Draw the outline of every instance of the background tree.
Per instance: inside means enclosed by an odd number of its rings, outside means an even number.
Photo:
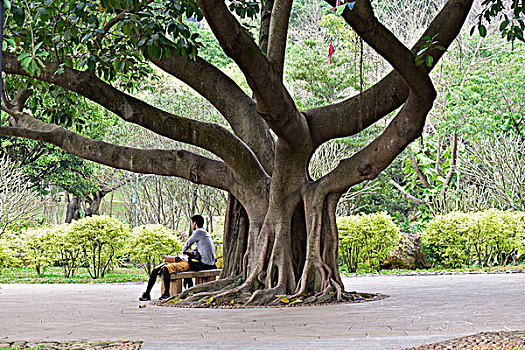
[[[438,98],[428,120],[421,139],[410,147],[406,156],[404,176],[397,184],[402,184],[399,189],[412,196],[413,201],[421,205],[419,213],[421,219],[428,221],[432,216],[458,210],[467,212],[492,208],[519,209],[519,191],[515,189],[504,195],[494,183],[504,181],[503,186],[509,186],[511,181],[520,187],[520,181],[511,180],[511,174],[504,164],[515,164],[520,159],[521,135],[524,126],[521,112],[524,101],[518,90],[523,86],[523,44],[519,43],[513,47],[499,37],[498,25],[486,27],[489,32],[485,38],[478,35],[470,36],[466,30],[449,50],[449,55],[439,63],[433,78],[438,88]],[[476,170],[493,167],[499,170],[483,174]],[[488,151],[487,144],[504,146]],[[497,181],[492,174],[507,174]],[[509,142],[516,142],[511,148]],[[493,153],[493,159],[486,153]]]
[[[32,188],[30,180],[26,177],[16,163],[11,161],[8,157],[4,156],[0,158],[0,237],[8,229],[14,229],[26,226],[37,221],[37,211],[42,208],[44,201],[38,198],[36,193]]]
[[[229,6],[219,0],[200,0],[196,2],[144,1],[59,2],[34,0],[29,4],[11,6],[6,35],[13,42],[3,53],[3,68],[6,73],[28,77],[70,90],[106,108],[128,122],[139,125],[165,137],[201,148],[215,155],[217,159],[186,150],[131,148],[86,138],[71,130],[38,120],[23,108],[31,94],[22,89],[13,99],[5,98],[5,110],[10,116],[10,126],[1,128],[4,135],[37,139],[52,143],[78,156],[114,167],[142,173],[176,176],[201,184],[225,190],[231,194],[225,225],[223,277],[228,277],[202,287],[201,292],[185,298],[185,303],[203,302],[212,296],[216,302],[235,300],[250,303],[279,303],[277,295],[306,296],[305,302],[347,299],[338,271],[338,238],[335,219],[336,206],[341,195],[353,186],[376,177],[420,134],[436,94],[428,73],[460,31],[473,1],[449,0],[410,50],[376,18],[370,1],[358,1],[352,9],[345,4],[341,14],[357,35],[387,60],[394,70],[369,89],[336,103],[300,111],[283,82],[285,50],[292,1],[286,0],[266,1],[262,9],[258,43],[244,24],[243,17],[256,15],[257,4],[237,2]],[[211,103],[228,122],[229,127],[185,117],[155,107],[131,95],[134,83],[150,73],[148,64],[153,64],[188,84]],[[356,134],[400,108],[381,134],[358,152],[343,160],[329,173],[315,181],[308,172],[309,160],[318,147],[331,140]],[[220,46],[242,72],[251,91],[247,93],[224,73],[197,55],[198,38],[181,17],[200,19],[205,18]],[[335,5],[335,1],[328,1],[328,8]],[[242,283],[233,287],[240,276]]]

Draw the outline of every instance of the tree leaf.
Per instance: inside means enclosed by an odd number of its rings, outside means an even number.
[[[434,60],[432,56],[427,56],[425,60],[426,64],[428,67],[432,67]]]
[[[500,25],[500,31],[502,31],[506,28],[509,23],[509,22],[510,21],[507,20],[503,21]]]
[[[487,31],[486,27],[482,24],[480,24],[478,28],[479,29],[479,33],[481,37],[486,37],[487,33]]]

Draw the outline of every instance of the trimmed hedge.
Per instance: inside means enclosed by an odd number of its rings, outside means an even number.
[[[117,220],[106,216],[95,216],[83,218],[70,224],[51,226],[42,226],[15,233],[11,232],[5,236],[5,242],[0,249],[0,256],[4,256],[8,252],[9,259],[0,257],[4,266],[24,265],[34,267],[40,277],[47,266],[61,266],[64,272],[64,276],[68,278],[73,276],[78,267],[86,266],[91,277],[95,279],[103,277],[110,266],[115,260],[123,256],[125,243],[129,241],[130,234],[128,227]]]
[[[454,212],[436,217],[428,223],[426,230],[422,235],[422,240],[429,260],[434,266],[453,267],[476,265],[481,267],[512,264],[518,264],[525,254],[525,213],[519,212],[503,211],[495,209],[491,209],[480,212],[468,213]]]
[[[400,237],[400,230],[389,215],[384,213],[364,214],[355,216],[341,217],[337,219],[337,225],[339,233],[339,250],[340,256],[346,266],[348,272],[355,272],[359,270],[370,271],[379,269],[381,263],[394,248],[398,244]]]
[[[22,250],[27,254],[24,257],[25,262],[30,266],[34,267],[39,277],[41,277],[46,267],[54,265],[55,228],[51,226],[42,226],[40,227],[32,228],[25,231],[21,245]]]

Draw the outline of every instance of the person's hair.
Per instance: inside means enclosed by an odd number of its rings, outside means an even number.
[[[200,215],[198,214],[191,217],[192,224],[194,221],[197,224],[198,228],[202,228],[204,224],[204,218]]]

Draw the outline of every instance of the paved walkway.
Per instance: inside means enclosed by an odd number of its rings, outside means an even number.
[[[110,340],[124,339],[145,341],[142,350],[175,348],[210,349],[266,349],[270,346],[276,349],[398,349],[485,331],[525,330],[525,274],[476,275],[355,277],[343,279],[347,290],[389,294],[389,298],[376,302],[312,307],[237,309],[184,309],[149,305],[141,309],[137,300],[145,284],[24,285],[0,284],[0,339],[39,340],[66,340],[77,339]]]

